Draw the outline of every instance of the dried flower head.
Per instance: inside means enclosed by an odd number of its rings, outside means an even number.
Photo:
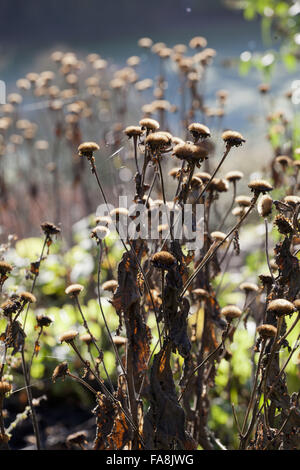
[[[293,303],[296,309],[296,310],[300,311],[300,299],[296,299]]]
[[[222,137],[223,141],[230,147],[235,146],[240,146],[245,142],[246,142],[243,136],[238,132],[230,130],[226,130],[228,131],[223,132]]]
[[[60,336],[59,339],[60,343],[67,342],[65,343],[69,343],[73,341],[77,337],[78,333],[77,331],[73,330],[69,330]]]
[[[281,156],[277,156],[275,160],[276,162],[276,163],[280,164],[283,168],[285,168],[292,164],[292,161],[290,157],[286,155],[279,155]]]
[[[230,182],[234,182],[238,181],[244,177],[242,176],[244,176],[242,172],[235,170],[236,171],[231,171],[229,172],[225,175],[225,179]]]
[[[113,280],[109,280],[103,283],[101,287],[102,287],[103,290],[111,292],[114,292],[118,286],[118,282],[117,281],[112,279]]]
[[[263,83],[258,86],[258,88],[259,92],[263,94],[266,94],[270,89],[270,85],[267,83]]]
[[[293,227],[292,221],[281,214],[279,214],[275,217],[274,224],[275,225],[276,225],[279,232],[280,233],[285,235],[293,233],[294,230]]]
[[[225,192],[228,191],[228,183],[225,179],[219,178],[213,178],[208,188],[209,191]]]
[[[289,195],[284,197],[284,202],[290,206],[292,207],[290,208],[295,208],[299,203],[300,205],[300,197],[295,195]]]
[[[12,265],[4,261],[0,261],[0,274],[2,275],[6,275],[12,271],[13,267]]]
[[[168,146],[169,144],[169,140],[168,136],[160,132],[153,132],[146,137],[145,143],[149,146],[152,151],[157,151],[162,150]]]
[[[208,154],[208,150],[207,150],[206,146],[198,144],[185,143],[183,144],[179,144],[174,147],[173,151],[173,155],[182,160],[193,161],[202,161],[206,159]]]
[[[260,336],[265,339],[272,338],[276,336],[277,332],[277,328],[274,326],[270,324],[264,324],[257,327],[257,331],[259,335]]]
[[[80,339],[81,341],[88,345],[92,343],[93,343],[93,339],[91,335],[88,333],[86,333],[82,335],[81,334]]]
[[[222,241],[226,238],[226,234],[220,231],[215,231],[210,234],[210,235],[213,240],[218,241]]]
[[[221,314],[229,321],[230,321],[241,316],[242,312],[236,305],[228,305],[221,309]]]
[[[97,216],[99,217],[95,217],[95,220],[96,224],[103,225],[101,226],[109,225],[113,222],[112,221],[111,217],[107,216]]]
[[[133,125],[125,128],[124,132],[128,137],[129,139],[135,137],[137,138],[143,134],[143,130],[142,128],[138,126],[133,126]]]
[[[251,292],[257,292],[259,289],[257,285],[253,283],[248,282],[244,282],[240,284],[239,288],[247,294]]]
[[[273,200],[272,199],[269,195],[263,195],[259,201],[257,207],[258,212],[260,216],[265,218],[266,217],[270,215],[272,211]]]
[[[235,199],[235,201],[239,206],[244,207],[249,207],[251,204],[251,197],[242,195],[241,196],[237,196]]]
[[[111,210],[110,215],[112,217],[126,216],[126,218],[129,214],[129,212],[127,208],[120,207]]]
[[[66,295],[75,296],[79,295],[83,290],[84,288],[84,286],[80,284],[70,284],[65,290]]]
[[[80,144],[78,148],[78,153],[80,156],[84,156],[91,157],[96,150],[97,152],[100,148],[98,144],[94,142],[85,142],[81,144]]]
[[[262,193],[264,194],[268,192],[273,190],[273,189],[272,185],[268,182],[264,180],[254,180],[249,183],[248,186],[251,190],[253,192],[257,194]]]
[[[99,241],[104,239],[110,232],[110,230],[105,226],[101,225],[97,225],[94,229],[92,229],[90,236],[95,239]]]
[[[268,304],[267,311],[273,313],[277,316],[290,315],[295,311],[295,307],[292,302],[289,301],[285,299],[277,299],[273,300]]]
[[[34,303],[36,302],[36,298],[33,293],[25,291],[19,294],[20,299],[24,301],[22,302],[29,303]]]
[[[143,130],[145,129],[148,131],[155,131],[160,128],[159,122],[154,119],[148,118],[142,118],[144,119],[140,120],[139,124]]]
[[[113,336],[113,343],[118,346],[120,346],[125,345],[128,341],[126,337],[119,336],[117,335],[118,336]]]
[[[69,373],[68,365],[67,362],[62,362],[56,366],[53,372],[52,377],[54,384],[57,378],[61,378],[64,380],[66,375]]]
[[[199,300],[204,300],[208,298],[209,298],[209,294],[207,290],[201,288],[197,288],[193,290],[192,289],[192,294],[196,296]]]
[[[193,123],[189,125],[188,129],[189,131],[192,135],[196,143],[196,141],[200,139],[199,138],[203,139],[211,136],[210,130],[206,125],[198,123]]]
[[[206,38],[205,38],[201,36],[197,36],[193,38],[192,38],[189,43],[190,48],[195,49],[200,48],[204,48],[207,46],[207,42]]]
[[[12,390],[12,385],[5,381],[0,381],[0,396],[2,396],[2,397],[8,393]]]
[[[175,179],[178,179],[180,176],[180,172],[181,168],[179,167],[175,167],[173,168],[169,171],[168,175]]]
[[[2,303],[0,307],[3,311],[4,316],[7,316],[17,312],[20,308],[21,307],[21,303],[19,298],[17,295],[15,298],[13,297],[3,303]]]
[[[45,222],[41,224],[41,227],[45,235],[48,236],[59,234],[61,231],[61,229],[52,223],[48,222]]]
[[[49,327],[50,325],[53,321],[49,316],[42,314],[38,314],[36,317],[36,319],[38,327]]]
[[[166,251],[161,251],[156,253],[152,256],[151,261],[156,268],[163,269],[168,269],[175,265],[176,261],[175,257],[170,253]]]
[[[203,183],[207,183],[210,180],[211,176],[210,174],[206,172],[200,172],[202,171],[198,172],[194,175],[201,179]]]
[[[66,442],[68,446],[73,445],[77,445],[81,448],[88,443],[87,440],[87,433],[84,431],[79,431],[69,435],[66,440]]]
[[[152,39],[151,39],[147,37],[143,37],[138,40],[138,45],[143,48],[151,48],[153,43]]]

